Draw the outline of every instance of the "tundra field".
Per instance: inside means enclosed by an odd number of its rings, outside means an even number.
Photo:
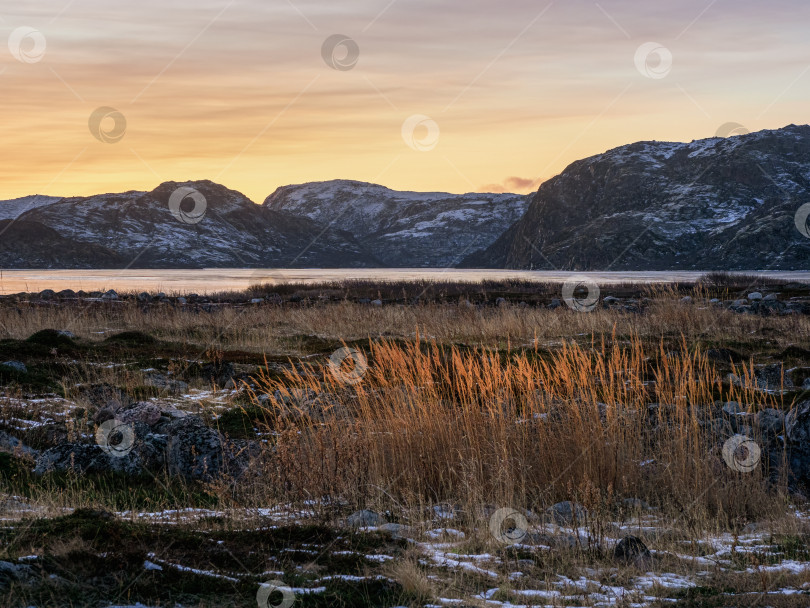
[[[485,283],[364,283],[256,286],[247,292],[207,295],[47,292],[0,297],[0,606],[278,607],[693,606],[805,607],[810,597],[810,286],[715,273],[693,284],[603,286],[598,300],[579,290],[566,300],[559,285],[512,281]]]

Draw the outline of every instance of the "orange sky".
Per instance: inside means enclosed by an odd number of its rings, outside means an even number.
[[[243,192],[259,203],[279,185],[338,178],[374,181],[396,189],[466,191],[502,189],[528,191],[575,160],[635,140],[688,140],[712,136],[723,123],[736,120],[750,130],[810,122],[810,51],[807,35],[810,3],[798,1],[706,0],[684,2],[476,0],[449,2],[398,0],[327,2],[323,0],[214,0],[122,3],[97,0],[37,0],[0,8],[0,35],[9,42],[0,48],[0,133],[3,149],[0,200],[30,194],[76,195],[150,188],[165,180],[211,179]],[[126,118],[126,131],[118,143],[104,143],[92,135],[87,120],[101,106],[113,107]],[[333,34],[343,34],[357,45],[356,65],[334,70],[326,60],[352,63],[344,44],[323,59],[322,44]],[[418,122],[410,147],[403,137],[403,125],[413,114],[427,117]],[[638,48],[653,41],[666,50],[643,56],[638,68],[635,61]]]

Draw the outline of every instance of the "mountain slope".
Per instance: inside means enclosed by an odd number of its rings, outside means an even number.
[[[0,201],[0,220],[15,219],[20,215],[30,210],[54,203],[62,199],[60,197],[56,197],[41,195],[33,195],[15,199]]]
[[[810,241],[795,228],[794,216],[801,205],[810,201],[810,126],[790,126],[778,130],[758,132],[726,139],[714,138],[687,143],[641,142],[624,146],[571,164],[564,172],[544,183],[531,199],[527,213],[487,250],[467,258],[462,265],[468,267],[601,270],[710,269],[745,270],[805,270],[810,268]]]
[[[65,238],[91,242],[115,253],[124,264],[136,268],[269,267],[341,267],[378,266],[379,262],[348,235],[330,229],[325,231],[317,224],[305,218],[295,218],[255,204],[242,194],[209,181],[180,183],[166,182],[151,192],[131,192],[64,199],[21,214],[20,219],[50,227]],[[198,223],[194,217],[189,224],[171,213],[169,206],[171,195],[180,187],[193,188],[205,197],[204,214]],[[179,207],[190,214],[194,208],[194,202],[188,198]]]
[[[465,194],[398,192],[378,185],[348,180],[337,180],[281,187],[265,200],[264,207],[296,217],[303,217],[350,233],[387,267],[454,267],[468,254],[487,248],[508,227],[521,217],[527,206],[527,196],[512,194]]]
[[[90,243],[63,237],[53,229],[36,222],[2,219],[0,223],[0,268],[50,268],[83,269],[120,266],[122,262],[116,253],[94,243]]]

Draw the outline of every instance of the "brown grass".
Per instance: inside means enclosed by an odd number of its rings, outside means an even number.
[[[732,527],[763,516],[780,505],[780,493],[770,488],[762,471],[742,475],[726,467],[720,454],[723,436],[713,429],[718,417],[712,404],[722,382],[701,349],[689,349],[685,341],[678,352],[646,350],[636,336],[623,343],[615,339],[585,346],[565,342],[555,351],[496,352],[481,348],[463,349],[417,340],[404,344],[385,341],[370,343],[366,353],[370,365],[361,384],[346,386],[330,369],[309,365],[289,371],[283,378],[260,376],[259,391],[277,395],[268,411],[268,428],[279,434],[264,463],[262,493],[269,492],[276,500],[346,500],[359,507],[413,509],[444,502],[459,505],[473,518],[487,505],[508,505],[536,510],[568,498],[586,504],[594,514],[627,496],[645,499],[690,526],[710,522]],[[771,405],[771,397],[731,388],[733,397],[752,411]],[[301,398],[306,394],[329,396],[317,402]]]

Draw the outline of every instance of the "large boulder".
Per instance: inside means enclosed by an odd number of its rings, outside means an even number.
[[[805,486],[810,486],[810,401],[804,401],[793,408],[785,418],[785,440],[788,451],[788,463],[794,480]]]
[[[111,455],[96,444],[86,444],[72,443],[51,448],[41,453],[37,460],[34,470],[34,474],[43,474],[51,472],[60,472],[71,471],[82,474],[122,473],[129,475],[137,475],[143,473],[143,464],[137,453],[133,451],[120,457]]]
[[[226,446],[222,435],[217,431],[208,427],[197,417],[190,416],[174,420],[168,426],[167,431],[168,435],[166,456],[169,473],[179,475],[188,480],[196,480],[209,481],[224,473],[226,464],[228,460]]]

